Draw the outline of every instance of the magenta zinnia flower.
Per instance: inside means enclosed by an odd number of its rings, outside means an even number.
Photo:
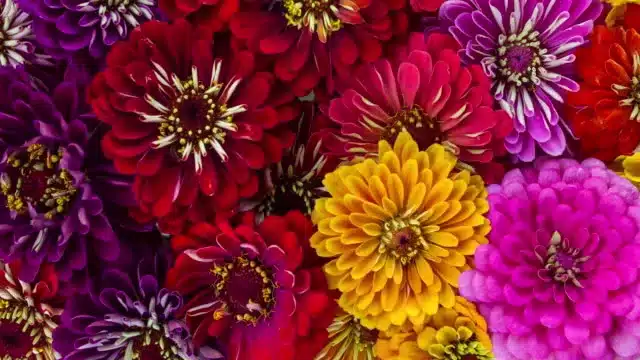
[[[468,64],[481,64],[485,73],[493,79],[493,93],[502,108],[508,111],[513,118],[514,130],[506,139],[505,146],[522,161],[532,161],[535,157],[537,144],[546,153],[554,156],[561,155],[566,149],[566,137],[563,131],[564,121],[557,109],[568,91],[575,92],[580,88],[573,78],[574,50],[584,43],[602,9],[602,4],[597,0],[522,0],[500,1],[450,0],[442,5],[439,14],[443,27],[451,33],[462,46],[462,58]]]
[[[637,238],[640,221],[640,194],[633,185],[606,168],[602,162],[591,158],[584,161],[540,159],[531,168],[513,170],[506,174],[501,185],[489,186],[490,218],[492,226],[488,244],[478,248],[475,255],[476,269],[464,273],[460,279],[461,295],[479,304],[479,309],[487,319],[493,336],[494,351],[498,359],[559,360],[614,359],[632,354],[628,359],[638,359],[640,351],[632,342],[619,342],[616,337],[627,323],[636,319],[640,302],[636,290],[640,281],[637,275],[640,268],[640,243]]]

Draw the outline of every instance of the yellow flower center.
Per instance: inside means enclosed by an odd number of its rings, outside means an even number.
[[[283,4],[286,11],[285,16],[290,26],[294,26],[299,29],[306,28],[313,33],[317,33],[318,37],[322,42],[326,42],[331,33],[338,31],[342,27],[342,23],[337,16],[339,11],[335,0],[284,0]]]
[[[57,214],[62,214],[67,210],[77,191],[73,185],[73,181],[70,175],[66,170],[58,168],[62,154],[61,150],[52,152],[40,144],[33,144],[28,147],[26,151],[21,151],[13,154],[9,157],[7,170],[0,175],[0,189],[6,197],[6,204],[7,208],[18,213],[23,214],[28,211],[28,205],[33,206],[37,212],[44,213],[47,218],[52,218]]]
[[[442,360],[491,360],[494,358],[492,353],[485,349],[484,345],[476,339],[473,331],[465,326],[461,326],[456,329],[445,325],[443,328],[439,329],[436,335],[437,343],[430,345],[427,352],[435,359]]]
[[[379,251],[383,253],[388,252],[397,259],[404,265],[405,265],[417,255],[420,250],[428,247],[428,243],[423,236],[421,228],[421,223],[417,220],[413,219],[405,220],[401,218],[397,218],[388,221],[383,224],[383,232],[381,236],[382,242]]]

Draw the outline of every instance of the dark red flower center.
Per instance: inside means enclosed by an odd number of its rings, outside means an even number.
[[[151,344],[146,345],[138,347],[136,351],[138,358],[138,360],[166,360],[166,357],[162,355],[163,351],[158,344],[152,342]]]
[[[226,311],[235,316],[236,320],[255,324],[261,319],[269,316],[274,304],[273,292],[275,288],[270,269],[262,265],[259,260],[250,260],[245,257],[239,257],[227,263],[216,266],[210,271],[218,277],[216,284],[217,295],[222,298],[226,299]]]
[[[529,47],[525,46],[513,46],[508,49],[505,56],[507,63],[508,67],[513,71],[522,73],[526,71],[530,66],[535,54],[533,50]]]
[[[9,356],[9,359],[23,359],[32,351],[32,338],[27,334],[22,331],[22,327],[17,323],[1,320],[0,323],[0,354]]]
[[[590,256],[580,256],[581,250],[577,249],[571,248],[567,239],[563,239],[559,232],[554,232],[551,239],[548,247],[546,251],[546,260],[542,255],[537,252],[538,257],[544,266],[544,268],[540,274],[541,278],[546,279],[552,279],[557,282],[564,283],[571,283],[579,287],[583,287],[579,280],[583,278],[582,269],[582,264],[589,260]]]
[[[9,156],[6,171],[0,175],[0,184],[2,192],[7,197],[6,204],[7,208],[22,214],[27,212],[29,205],[33,206],[39,213],[44,213],[46,217],[51,218],[55,215],[64,213],[68,208],[69,204],[74,198],[77,191],[73,185],[73,181],[69,173],[63,169],[59,169],[59,163],[62,151],[51,152],[41,144],[35,144],[28,147],[26,151],[22,151]]]
[[[420,107],[414,106],[413,108],[401,110],[390,119],[389,119],[387,128],[382,133],[381,138],[393,144],[398,136],[401,132],[408,132],[417,143],[420,149],[425,150],[432,144],[442,142],[445,138],[437,121],[428,117]]]

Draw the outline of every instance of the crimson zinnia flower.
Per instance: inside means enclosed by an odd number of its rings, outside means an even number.
[[[324,77],[330,75],[335,71],[340,78],[350,78],[352,69],[360,63],[373,61],[381,56],[383,44],[397,35],[406,33],[408,25],[406,9],[406,0],[313,0],[307,1],[284,0],[276,2],[266,1],[260,2],[261,8],[238,12],[232,19],[230,25],[234,37],[245,42],[249,49],[275,58],[275,75],[283,81],[289,82],[297,95],[304,96]]]
[[[596,157],[604,161],[614,160],[618,155],[632,154],[640,142],[640,35],[636,29],[628,29],[623,27],[609,28],[597,25],[591,37],[589,46],[579,49],[576,54],[577,69],[581,78],[580,89],[577,93],[568,95],[568,113],[576,134],[580,139],[581,148],[585,155]],[[625,23],[629,22],[625,17]]]
[[[290,212],[283,216],[269,216],[259,225],[255,226],[255,214],[244,213],[231,224],[226,222],[216,225],[201,223],[195,225],[186,233],[172,238],[173,250],[182,251],[168,275],[168,287],[180,292],[185,297],[184,316],[193,336],[194,345],[198,347],[208,339],[217,338],[228,351],[228,359],[274,360],[311,360],[327,341],[327,328],[331,323],[335,313],[334,304],[328,292],[326,280],[308,243],[313,231],[312,223],[301,212]]]
[[[410,133],[422,150],[434,143],[440,143],[458,156],[461,161],[474,166],[485,167],[497,156],[505,153],[503,141],[511,129],[511,120],[505,111],[492,109],[491,83],[478,65],[463,67],[456,52],[458,48],[453,39],[447,35],[433,34],[426,39],[422,33],[412,33],[409,38],[407,46],[398,47],[394,52],[393,61],[381,60],[363,67],[351,82],[350,87],[337,98],[331,100],[327,115],[339,126],[337,130],[325,131],[324,141],[330,152],[344,158],[363,157],[376,155],[379,140],[394,141],[398,134],[405,131]]]
[[[184,20],[170,24],[153,21],[144,24],[135,30],[128,41],[117,44],[108,56],[106,69],[95,77],[89,93],[90,100],[98,117],[112,127],[103,140],[103,148],[106,155],[114,160],[116,168],[122,173],[135,175],[134,190],[142,211],[161,219],[161,224],[169,218],[201,215],[202,207],[218,212],[233,209],[240,198],[253,196],[258,188],[258,178],[255,171],[279,160],[283,149],[293,144],[293,133],[283,124],[295,118],[297,110],[293,97],[279,90],[271,73],[254,72],[254,57],[248,52],[231,53],[225,48],[212,48],[211,33],[197,31]]]

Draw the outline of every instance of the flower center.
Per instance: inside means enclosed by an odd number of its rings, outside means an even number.
[[[272,190],[268,193],[263,202],[257,210],[265,216],[274,215],[278,215],[282,216],[292,210],[298,210],[305,214],[310,214],[314,206],[316,197],[311,190],[321,185],[310,183],[313,181],[288,180],[279,185],[275,185]],[[318,183],[321,180],[315,179]]]
[[[633,57],[633,75],[631,78],[631,83],[623,85],[621,84],[612,84],[611,87],[615,93],[623,98],[623,99],[619,101],[619,105],[625,107],[632,107],[632,111],[629,119],[640,122],[640,54],[634,52]]]
[[[223,162],[229,158],[223,147],[228,132],[235,132],[239,129],[233,121],[234,115],[247,111],[247,106],[239,105],[229,108],[227,104],[241,80],[236,79],[225,85],[218,81],[221,68],[221,61],[216,61],[213,66],[213,73],[210,83],[206,85],[199,81],[197,68],[192,67],[192,77],[186,81],[181,80],[174,74],[168,76],[166,72],[156,64],[156,76],[162,91],[170,95],[173,100],[167,101],[155,99],[150,94],[145,95],[145,100],[161,114],[159,115],[143,114],[143,122],[153,122],[158,123],[158,139],[152,143],[157,150],[171,145],[181,161],[186,161],[193,155],[196,170],[198,174],[202,169],[202,158],[207,156],[209,149],[213,149]]]
[[[401,132],[408,132],[414,139],[421,149],[425,149],[435,143],[443,142],[444,135],[440,128],[439,124],[435,120],[430,118],[420,107],[415,106],[410,109],[403,109],[396,114],[389,120],[389,124],[383,132],[381,138],[393,144],[398,136]]]
[[[180,358],[174,355],[168,348],[171,344],[167,343],[163,336],[155,332],[145,338],[141,343],[134,345],[134,351],[133,360],[177,360]],[[162,347],[159,344],[160,341],[165,341]]]
[[[354,319],[353,332],[354,330],[354,340],[358,348],[362,351],[369,348],[373,348],[378,338],[379,330],[371,330],[362,326],[358,321]]]
[[[284,0],[283,3],[285,10],[285,16],[290,26],[294,26],[299,29],[305,27],[313,33],[317,33],[318,37],[322,42],[326,42],[329,35],[334,32],[338,31],[342,27],[342,23],[339,17],[339,11],[336,0]]]
[[[382,241],[380,245],[379,251],[384,252],[388,252],[394,257],[399,259],[404,266],[417,255],[421,249],[426,249],[428,245],[424,237],[418,220],[410,219],[408,220],[397,218],[386,221],[383,225],[383,234],[380,236]]]
[[[548,51],[540,48],[541,43],[538,39],[539,33],[536,31],[529,32],[528,30],[517,35],[513,34],[508,36],[500,35],[498,42],[499,44],[497,61],[498,67],[498,76],[502,77],[508,83],[514,83],[518,86],[524,85],[534,86],[540,82],[538,75],[541,71],[543,55]]]
[[[42,315],[34,311],[33,308],[11,301],[0,299],[0,354],[8,355],[8,358],[1,358],[9,360],[30,359],[33,354],[35,359],[51,360],[55,359],[53,351],[51,346],[52,340],[51,336],[52,326],[45,330],[42,324],[48,324],[49,319],[44,319]]]
[[[539,259],[542,263],[547,276],[558,282],[563,283],[571,282],[578,287],[583,287],[579,280],[582,270],[582,264],[589,260],[589,256],[580,257],[580,249],[575,249],[570,247],[566,239],[563,239],[561,235],[556,230],[552,236],[546,254],[546,260],[537,253]]]
[[[489,360],[493,358],[489,353],[479,341],[469,340],[471,341],[463,341],[448,345],[445,348],[445,353],[444,357],[439,357],[436,359],[457,360]]]
[[[59,169],[59,163],[62,151],[51,152],[40,144],[32,144],[24,151],[18,152],[11,155],[8,160],[6,171],[0,175],[0,189],[7,199],[6,204],[7,208],[18,213],[23,214],[28,211],[28,204],[34,207],[39,213],[43,213],[49,219],[58,214],[64,213],[68,208],[70,203],[74,198],[77,190],[73,185],[73,181],[69,173],[63,169]]]
[[[250,260],[243,256],[225,264],[217,265],[210,271],[219,278],[216,284],[216,295],[227,299],[225,308],[213,315],[219,320],[226,312],[235,315],[236,320],[256,325],[258,321],[269,316],[275,302],[273,295],[275,285],[270,270],[265,268],[259,261]]]

